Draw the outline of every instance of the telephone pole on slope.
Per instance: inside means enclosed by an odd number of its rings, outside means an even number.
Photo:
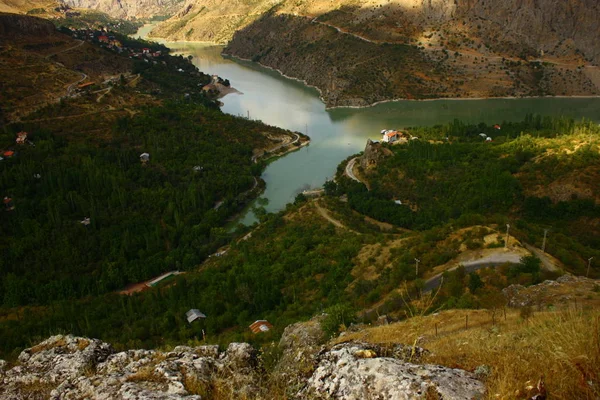
[[[546,244],[547,234],[549,230],[550,229],[544,229],[544,236],[542,246],[542,252],[545,252],[545,248]]]

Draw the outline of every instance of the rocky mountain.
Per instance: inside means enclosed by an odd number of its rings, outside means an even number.
[[[147,18],[155,16],[162,16],[171,15],[178,11],[181,6],[182,0],[63,0],[64,3],[74,8],[79,8],[92,9],[104,12],[113,17],[130,19],[133,18]]]
[[[597,3],[590,1],[572,3],[551,1],[531,2],[504,1],[493,6],[482,1],[432,2],[402,0],[389,3],[343,4],[336,8],[325,9],[315,2],[304,2],[297,6],[286,2],[235,34],[224,52],[239,57],[254,60],[318,87],[327,106],[363,106],[386,100],[401,98],[536,96],[553,95],[600,95],[599,46],[593,42],[597,29],[593,21],[600,16]]]
[[[152,31],[151,36],[176,40],[205,41],[223,44],[227,43],[236,31],[245,27],[267,12],[277,4],[278,0],[233,1],[211,0],[187,0],[177,13],[170,19],[162,23]]]
[[[596,66],[600,60],[600,48],[594,40],[600,30],[595,22],[600,16],[599,4],[593,0],[579,1],[532,1],[510,0],[492,3],[484,0],[431,1],[421,0],[375,0],[360,2],[345,0],[330,2],[315,0],[273,2],[264,0],[247,3],[208,0],[196,1],[189,0],[180,12],[156,28],[151,35],[177,40],[195,40],[225,43],[231,40],[225,53],[253,60],[319,87],[328,106],[362,106],[385,100],[401,98],[533,96],[554,95],[600,95],[600,72]]]
[[[433,396],[427,398],[460,399],[480,398],[484,390],[483,384],[471,373],[463,370],[419,363],[423,349],[409,346],[383,346],[357,342],[346,343],[329,346],[323,345],[323,336],[318,319],[289,326],[282,337],[277,350],[283,352],[280,360],[272,370],[265,369],[265,356],[246,343],[232,343],[222,352],[217,345],[177,346],[171,351],[145,350],[131,350],[116,352],[111,345],[96,339],[59,335],[51,337],[21,353],[15,366],[0,360],[0,396],[4,399],[40,398],[61,399],[93,398],[118,399],[201,399],[212,396],[264,399],[283,398],[306,399],[362,399],[366,398],[411,399]]]

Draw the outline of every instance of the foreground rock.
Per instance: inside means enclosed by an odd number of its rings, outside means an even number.
[[[322,353],[318,365],[302,394],[311,398],[356,400],[373,398],[380,399],[418,399],[425,398],[448,399],[477,399],[483,396],[484,386],[473,374],[462,370],[433,365],[420,365],[389,357],[381,357],[373,346],[357,343],[335,345],[330,351]]]
[[[205,346],[195,347],[179,346],[167,353],[151,350],[132,350],[116,353],[110,345],[95,339],[59,335],[54,336],[31,348],[23,351],[19,357],[20,364],[0,374],[0,399],[44,398],[59,399],[79,399],[83,398],[106,399],[201,399],[201,394],[207,393],[213,380],[222,379],[232,392],[256,392],[255,381],[256,352],[250,345],[243,343],[232,343],[225,352],[220,353],[217,346]]]
[[[361,343],[338,344],[329,350],[323,343],[325,339],[320,324],[322,316],[310,321],[292,325],[286,329],[279,345],[282,357],[271,373],[266,372],[256,350],[247,343],[231,343],[225,352],[220,352],[217,346],[179,346],[169,352],[150,350],[130,350],[116,353],[109,344],[96,339],[62,335],[54,336],[21,353],[16,366],[11,367],[0,359],[0,398],[4,400],[30,399],[181,399],[198,400],[215,395],[225,398],[264,399],[284,398],[304,400],[319,398],[352,399],[417,399],[427,395],[442,399],[468,399],[481,398],[484,386],[469,372],[432,365],[416,365],[426,350],[399,345],[383,346]]]

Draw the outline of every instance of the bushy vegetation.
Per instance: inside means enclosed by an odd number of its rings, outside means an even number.
[[[222,283],[235,276],[226,270],[215,269],[199,275],[189,274],[190,285],[185,279],[168,282],[175,290],[157,289],[147,295],[129,297],[113,294],[128,284],[143,281],[169,270],[192,271],[233,236],[224,227],[261,189],[260,175],[266,164],[252,161],[253,150],[270,146],[269,136],[289,135],[287,131],[222,113],[214,100],[204,95],[200,90],[208,76],[199,71],[186,59],[163,54],[159,63],[142,62],[136,66],[139,77],[120,78],[113,86],[114,106],[123,107],[118,101],[130,101],[118,115],[129,115],[118,119],[109,116],[110,112],[88,112],[102,106],[94,97],[83,96],[39,109],[23,122],[3,127],[0,133],[0,149],[15,149],[16,156],[2,160],[0,175],[1,195],[12,198],[13,210],[3,206],[0,217],[0,352],[4,353],[26,345],[36,335],[44,336],[59,331],[79,332],[98,337],[112,337],[117,345],[153,346],[164,342],[187,340],[200,334],[188,326],[183,313],[193,306],[213,303],[201,308],[215,318],[204,327],[209,334],[229,328],[246,306],[233,306],[211,301],[223,294],[233,303],[234,293],[220,290]],[[88,115],[101,121],[95,130],[73,124],[71,116]],[[16,132],[28,131],[30,144],[15,145]],[[273,306],[271,288],[264,302],[259,303],[261,311]],[[139,156],[149,152],[149,160],[143,164]],[[138,83],[134,89],[128,84],[134,80]]]
[[[202,328],[212,342],[219,340],[272,340],[272,334],[252,337],[247,327],[253,320],[265,318],[275,325],[275,334],[280,333],[287,324],[310,316],[331,306],[340,311],[331,322],[332,331],[337,330],[339,324],[349,323],[353,318],[347,306],[337,306],[349,302],[345,288],[351,280],[352,260],[360,248],[361,241],[353,234],[336,235],[333,227],[316,223],[312,220],[286,222],[282,215],[268,216],[261,228],[253,233],[252,241],[240,241],[225,255],[203,267],[200,272],[191,272],[179,277],[169,286],[130,296],[110,294],[73,301],[53,301],[48,306],[4,309],[0,324],[1,352],[7,352],[27,344],[29,339],[60,331],[102,338],[121,348],[134,346],[145,347],[169,343],[175,344],[202,337]],[[199,308],[210,317],[204,321],[188,325],[184,313],[191,308]],[[174,240],[171,251],[165,254],[162,246],[150,261],[173,259]],[[145,239],[149,234],[135,236],[130,233],[126,237],[130,246]],[[183,238],[191,244],[192,249],[201,244],[202,238]],[[106,268],[116,274],[122,273],[121,264],[115,263]],[[76,226],[85,242],[91,230]],[[176,231],[173,219],[169,218],[169,227]],[[213,228],[212,235],[224,232]],[[114,242],[121,242],[119,238],[113,233]],[[116,251],[124,251],[120,243]],[[146,218],[152,215],[146,211]]]
[[[599,242],[594,225],[587,223],[600,217],[600,207],[594,201],[600,194],[590,183],[591,197],[583,198],[574,195],[565,200],[555,201],[546,196],[538,197],[534,189],[564,179],[577,171],[596,166],[600,163],[597,147],[600,140],[600,128],[595,124],[584,121],[579,123],[563,118],[543,118],[529,116],[524,122],[503,124],[501,130],[487,125],[465,125],[457,121],[446,126],[408,129],[418,140],[412,140],[407,144],[391,146],[394,155],[382,161],[368,176],[370,191],[362,184],[344,179],[332,190],[336,194],[347,194],[349,206],[362,214],[405,228],[423,230],[449,223],[458,226],[492,221],[501,224],[517,221],[513,225],[524,239],[539,235],[542,226],[553,226],[553,242],[550,251],[577,271],[583,272],[584,260],[580,257],[597,254]],[[494,142],[486,142],[481,134],[494,138]],[[400,199],[403,205],[395,204],[395,199]]]
[[[124,35],[134,34],[143,24],[143,22],[117,19],[110,17],[108,14],[98,11],[87,10],[85,11],[72,12],[71,15],[58,18],[52,20],[57,27],[65,27],[73,29],[98,29],[105,28]]]
[[[3,192],[13,198],[16,209],[5,213],[0,227],[3,257],[0,261],[0,292],[3,305],[43,304],[54,300],[94,295],[121,288],[124,284],[145,279],[169,269],[191,269],[222,244],[228,236],[216,230],[248,200],[244,192],[253,188],[255,176],[261,172],[251,161],[253,144],[262,142],[259,125],[212,110],[184,104],[170,104],[160,108],[149,109],[141,116],[121,120],[115,128],[113,141],[101,147],[56,137],[40,130],[33,137],[37,146],[19,148],[18,157],[5,161],[0,177]],[[142,164],[138,156],[143,152],[150,153],[150,162]],[[14,140],[14,133],[10,131],[1,136],[4,143]],[[89,216],[91,224],[86,227],[78,222]],[[247,132],[243,141],[238,134],[240,130]],[[215,210],[215,204],[221,201],[222,205]]]

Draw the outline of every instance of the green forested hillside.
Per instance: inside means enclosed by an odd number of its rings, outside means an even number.
[[[292,134],[288,131],[220,112],[213,94],[205,94],[201,87],[211,79],[182,57],[169,56],[166,51],[152,62],[132,61],[114,49],[101,49],[93,39],[86,43],[75,43],[65,52],[61,51],[71,39],[35,18],[4,16],[5,21],[41,24],[52,32],[48,38],[34,32],[21,32],[16,47],[23,57],[49,64],[44,54],[54,55],[64,69],[77,69],[76,78],[90,80],[87,88],[77,88],[78,82],[58,85],[68,87],[67,93],[52,93],[56,98],[35,108],[22,106],[23,113],[8,116],[0,131],[0,196],[4,199],[0,216],[0,345],[2,353],[24,346],[36,335],[45,335],[61,330],[88,332],[93,336],[115,335],[119,344],[138,339],[148,346],[162,342],[161,333],[152,330],[175,314],[180,322],[179,308],[195,302],[196,290],[184,291],[184,298],[176,302],[159,299],[160,305],[148,302],[152,297],[131,298],[113,294],[129,284],[147,280],[167,271],[196,269],[207,257],[232,239],[225,227],[264,186],[260,176],[265,164],[252,160],[255,152],[262,153]],[[5,94],[34,91],[37,75],[30,79],[8,81],[11,90]],[[18,74],[20,66],[9,63],[10,54],[4,52],[5,77]],[[132,322],[134,310],[153,315],[140,326]],[[150,47],[160,49],[158,45],[129,40],[125,43],[132,48]],[[177,327],[167,324],[166,338],[179,338]],[[115,77],[113,69],[104,69],[106,64],[123,63],[123,69]],[[29,133],[24,143],[16,144],[17,134],[23,131]],[[143,164],[140,155],[148,152],[149,160]],[[185,282],[175,286],[185,290]],[[219,329],[230,326],[221,322]]]
[[[37,131],[31,136],[36,145],[18,147],[17,156],[3,161],[0,182],[4,195],[12,197],[15,210],[3,212],[3,222],[0,226],[2,254],[0,261],[0,298],[5,306],[40,304],[61,299],[94,295],[121,288],[128,283],[143,280],[170,269],[191,269],[223,243],[225,236],[213,229],[220,226],[247,201],[246,192],[253,188],[261,167],[251,163],[252,147],[265,140],[260,133],[264,126],[193,105],[170,104],[163,107],[149,109],[140,116],[121,120],[115,128],[114,140],[101,146],[55,137],[51,132]],[[14,140],[15,134],[9,129],[0,139],[6,144]],[[141,152],[150,153],[150,162],[142,164],[139,158]],[[91,224],[84,227],[79,221],[89,216]]]
[[[159,133],[173,114],[167,109],[119,124],[119,142],[137,148],[135,153],[123,152],[112,172],[128,190],[112,189],[109,179],[98,179],[106,189],[96,189],[104,202],[87,203],[85,196],[66,197],[61,224],[74,244],[63,239],[61,247],[47,247],[46,255],[62,249],[56,257],[64,260],[74,253],[81,260],[98,260],[88,268],[95,272],[75,278],[67,273],[70,264],[56,268],[67,277],[62,285],[76,285],[80,300],[59,300],[26,307],[3,309],[0,325],[4,353],[25,345],[31,338],[61,331],[103,338],[121,347],[173,344],[201,338],[203,329],[209,342],[225,343],[231,340],[270,341],[289,323],[328,309],[332,317],[326,324],[331,332],[354,318],[356,310],[368,322],[384,312],[398,317],[412,313],[411,299],[415,299],[434,270],[467,249],[503,247],[504,224],[511,223],[511,236],[540,247],[544,228],[552,228],[545,250],[560,259],[571,273],[584,274],[586,257],[600,256],[594,225],[599,217],[593,198],[571,198],[564,202],[531,195],[529,181],[542,166],[556,165],[546,178],[554,181],[564,174],[597,166],[597,126],[565,120],[529,120],[519,124],[505,124],[499,132],[490,127],[457,124],[410,130],[420,140],[390,147],[394,154],[366,174],[371,190],[340,176],[337,184],[327,184],[328,197],[318,201],[299,198],[282,213],[262,217],[262,224],[243,239],[233,240],[224,256],[212,258],[165,286],[130,296],[100,293],[159,271],[159,266],[188,269],[231,237],[217,227],[236,206],[236,194],[250,187],[253,171],[246,148],[224,133],[230,155],[220,152],[209,124],[192,130],[186,123],[171,121],[181,132]],[[536,257],[524,257],[521,264],[469,273],[462,269],[444,275],[447,283],[436,298],[435,307],[479,307],[498,303],[497,291],[512,283],[531,284],[557,276],[555,272],[542,271]],[[21,279],[35,280],[40,287],[54,280],[21,271],[5,276],[5,305],[36,303],[35,297],[14,298],[10,287]],[[228,169],[227,163],[238,163],[239,174],[225,183],[215,170],[194,174],[190,167],[209,163]],[[252,336],[246,326],[264,317],[275,325],[274,331],[264,336]],[[200,308],[209,318],[189,326],[183,315],[190,308]],[[150,149],[151,162],[143,168],[136,157],[144,149]],[[223,127],[239,120],[217,114],[213,115]],[[89,213],[94,224],[84,228],[76,221]],[[210,208],[221,197],[232,199],[216,211]],[[336,228],[324,216],[322,209],[345,226]],[[480,132],[488,132],[496,140],[484,144]],[[393,198],[405,199],[412,208],[395,205]],[[365,215],[391,222],[390,226],[365,219]],[[39,219],[52,227],[51,212]],[[25,244],[32,229],[21,228]],[[88,172],[76,178],[84,183],[91,179]],[[92,205],[106,207],[91,215]],[[89,255],[76,247],[85,242]],[[415,273],[415,258],[420,259],[419,273]],[[493,235],[492,243],[484,242],[483,237]],[[348,202],[339,199],[339,194],[347,194]],[[25,205],[17,203],[17,211]]]
[[[553,228],[555,239],[563,238],[563,244],[554,251],[559,258],[582,272],[587,263],[587,258],[600,248],[597,222],[600,217],[600,187],[597,183],[600,176],[600,129],[597,124],[558,118],[529,117],[521,123],[504,123],[500,130],[484,124],[467,126],[457,121],[452,124],[430,128],[413,128],[408,131],[419,139],[405,144],[390,146],[394,156],[385,159],[365,175],[371,191],[361,184],[344,179],[337,189],[339,194],[346,193],[352,209],[377,219],[410,229],[428,229],[453,220],[478,222],[495,216],[499,223],[512,223],[515,228],[531,233],[530,224]],[[480,134],[494,138],[488,143]],[[393,202],[398,199],[402,201],[402,206]]]

